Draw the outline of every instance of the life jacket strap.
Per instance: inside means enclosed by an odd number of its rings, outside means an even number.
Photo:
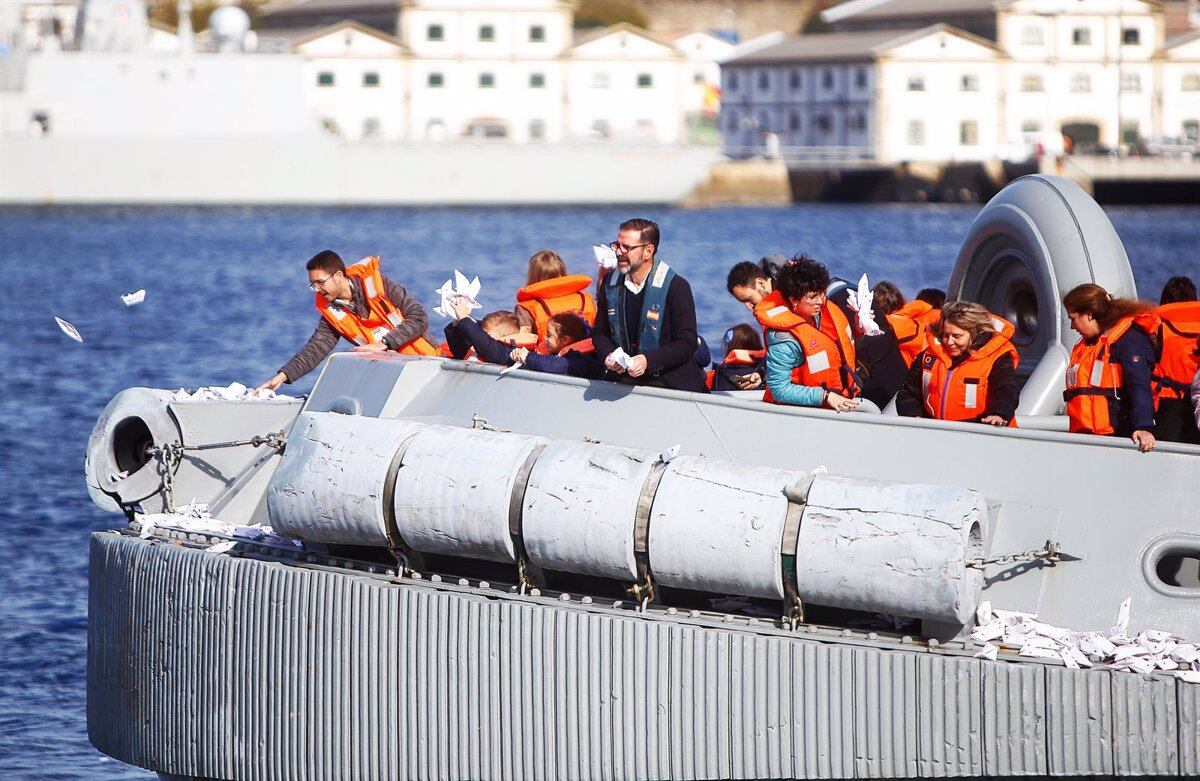
[[[1073,399],[1082,396],[1101,396],[1115,400],[1120,398],[1118,391],[1116,389],[1087,386],[1063,390],[1063,398],[1065,402],[1069,402]]]

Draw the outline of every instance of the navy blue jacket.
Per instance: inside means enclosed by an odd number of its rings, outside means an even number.
[[[583,353],[569,348],[565,355],[561,356],[553,355],[544,355],[530,351],[526,359],[525,367],[534,371],[566,375],[588,379],[603,379],[606,372],[603,361],[595,352]]]
[[[1136,430],[1155,432],[1155,414],[1151,383],[1152,371],[1156,361],[1154,348],[1148,335],[1135,324],[1110,347],[1110,359],[1122,367],[1122,387],[1118,398],[1109,400],[1110,414],[1113,422],[1114,436],[1129,436]]]
[[[510,357],[512,347],[494,339],[486,333],[478,322],[468,317],[446,325],[444,332],[453,358],[464,359],[470,349],[474,349],[477,357],[483,362],[507,366],[513,363]]]

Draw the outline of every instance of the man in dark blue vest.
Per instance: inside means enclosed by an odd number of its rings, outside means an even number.
[[[612,244],[619,265],[598,284],[597,313],[593,334],[594,351],[605,358],[605,364],[615,379],[632,384],[700,392],[707,392],[704,373],[693,359],[699,345],[694,301],[689,282],[658,257],[660,233],[657,223],[642,219],[632,219],[620,224],[617,241]]]

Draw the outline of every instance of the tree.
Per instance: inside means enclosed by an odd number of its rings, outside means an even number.
[[[623,22],[644,28],[649,27],[649,17],[635,0],[581,0],[574,18],[574,27],[582,28],[606,27]]]

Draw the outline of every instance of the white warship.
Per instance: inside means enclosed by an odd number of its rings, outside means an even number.
[[[1037,776],[1200,775],[1200,692],[1189,657],[1200,634],[1199,447],[1163,443],[1147,455],[1120,439],[1069,435],[1059,409],[1070,331],[1058,301],[1077,283],[1095,282],[1118,295],[1137,294],[1124,249],[1100,207],[1066,180],[1037,176],[1018,180],[982,210],[965,240],[946,289],[951,297],[978,301],[1013,321],[1026,375],[1016,429],[776,406],[751,398],[645,389],[441,359],[345,353],[332,356],[308,398],[231,398],[133,387],[115,396],[94,427],[86,463],[88,489],[99,506],[128,514],[129,526],[91,537],[87,716],[90,739],[102,753],[172,778],[557,779],[875,778]],[[1034,621],[1053,642],[1018,642],[1001,630],[986,645],[980,629]],[[1080,637],[1101,638],[1079,652],[1039,653]]]

